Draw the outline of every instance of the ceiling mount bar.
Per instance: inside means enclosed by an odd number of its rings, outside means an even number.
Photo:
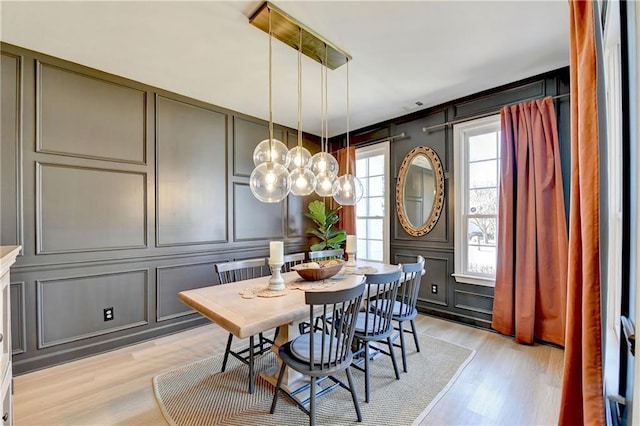
[[[250,23],[260,29],[268,33],[269,31],[269,9],[271,10],[272,32],[273,36],[284,43],[297,50],[300,43],[300,30],[302,33],[302,53],[314,60],[320,63],[326,65],[329,69],[334,70],[353,58],[351,56],[321,36],[275,6],[271,2],[265,1],[249,19]],[[327,63],[324,64],[325,52],[325,45],[327,49]]]

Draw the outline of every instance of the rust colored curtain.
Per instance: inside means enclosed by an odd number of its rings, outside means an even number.
[[[573,425],[578,424],[605,425],[603,390],[601,316],[599,254],[599,161],[596,82],[597,77],[593,7],[592,2],[570,1],[570,38],[571,116],[571,207],[569,231],[569,261],[567,299],[567,320],[561,407],[559,425]]]
[[[503,334],[514,335],[517,342],[531,344],[536,339],[563,345],[565,328],[567,260],[567,234],[556,117],[552,97],[532,101],[505,107],[501,111],[501,180],[499,185],[498,252],[492,327]]]
[[[348,206],[344,205],[337,213],[339,217],[338,228],[343,229],[350,235],[356,235],[356,217],[355,206]],[[349,173],[355,176],[355,166],[356,162],[355,153],[355,146],[338,150],[336,155],[339,166],[338,176],[341,176],[347,172],[347,163],[349,160]]]

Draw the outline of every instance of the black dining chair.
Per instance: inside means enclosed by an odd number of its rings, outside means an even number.
[[[344,259],[344,249],[329,249],[331,250],[313,251],[308,252],[308,257],[310,261],[318,261],[334,259]]]
[[[288,272],[292,271],[293,266],[301,264],[305,262],[306,255],[303,251],[299,253],[295,253],[284,255],[283,260],[284,260],[284,264],[283,268],[284,272]]]
[[[355,330],[354,337],[358,350],[354,355],[360,359],[352,365],[365,373],[365,402],[370,402],[370,362],[372,354],[369,349],[374,349],[376,353],[383,353],[391,357],[396,379],[400,379],[399,372],[391,338],[394,330],[392,319],[394,302],[396,299],[402,275],[401,264],[399,270],[391,272],[376,274],[365,274],[365,277],[369,299],[375,299],[378,308],[373,311],[369,310],[359,313]],[[378,347],[370,347],[370,342],[387,342],[388,352]],[[364,369],[359,365],[364,361]]]
[[[325,330],[321,329],[299,336],[279,348],[279,355],[283,362],[280,371],[270,411],[272,415],[276,408],[279,392],[283,392],[308,415],[310,425],[316,425],[316,398],[339,386],[350,391],[359,423],[363,420],[350,368],[353,356],[352,347],[355,326],[362,300],[365,284],[362,283],[352,288],[334,291],[316,292],[305,292],[305,301],[309,308],[309,322],[313,323],[315,315],[321,314],[326,317],[339,318],[339,320],[328,324]],[[287,390],[282,387],[285,370],[288,367],[310,377],[310,383],[292,391]],[[333,375],[342,371],[346,371],[348,386]],[[318,382],[327,379],[331,380],[332,384],[317,392]],[[300,402],[295,396],[305,391],[310,388],[309,398]]]
[[[270,273],[266,258],[260,258],[220,263],[214,265],[220,284],[226,284],[238,281],[269,275]],[[255,375],[254,364],[254,357],[263,354],[268,351],[274,341],[265,337],[262,332],[258,336],[259,340],[258,345],[255,345],[254,336],[249,336],[249,346],[239,350],[233,350],[231,347],[234,335],[229,333],[221,369],[221,373],[225,371],[229,355],[233,356],[245,364],[249,366],[249,393],[254,393],[254,379]]]
[[[415,323],[415,319],[417,315],[417,300],[421,284],[421,280],[425,262],[423,256],[418,256],[416,263],[406,264],[401,265],[403,268],[404,280],[398,291],[398,298],[394,305],[392,319],[398,323],[398,327],[403,365],[403,371],[407,373],[406,345],[404,336],[405,332],[412,334],[417,352],[420,352],[420,348]],[[404,329],[403,324],[404,321],[409,321],[411,326],[411,331]]]

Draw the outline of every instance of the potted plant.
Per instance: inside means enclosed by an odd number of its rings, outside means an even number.
[[[321,240],[317,243],[313,244],[310,248],[311,251],[317,251],[331,249],[340,249],[342,244],[346,239],[346,231],[334,227],[339,219],[336,213],[342,206],[332,209],[328,209],[323,201],[315,200],[308,204],[308,211],[305,215],[314,221],[318,228],[307,228],[306,233],[313,235]]]

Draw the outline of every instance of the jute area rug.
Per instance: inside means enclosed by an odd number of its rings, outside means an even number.
[[[421,351],[416,353],[409,335],[408,373],[403,373],[400,352],[396,350],[400,372],[400,380],[395,379],[390,357],[381,354],[370,363],[371,399],[370,404],[364,403],[364,373],[352,368],[363,417],[363,423],[358,423],[350,392],[339,387],[317,399],[317,424],[336,425],[356,425],[367,424],[399,426],[419,423],[445,393],[474,355],[475,351],[425,335],[419,335]],[[182,426],[193,425],[299,425],[308,424],[309,418],[282,393],[274,414],[268,414],[273,396],[273,387],[257,375],[254,395],[248,393],[248,368],[230,356],[226,372],[219,373],[223,356],[220,354],[153,377],[154,393],[164,416],[169,424]],[[262,371],[277,363],[276,355],[270,352],[257,359],[256,371]],[[346,374],[337,376],[347,384]]]

